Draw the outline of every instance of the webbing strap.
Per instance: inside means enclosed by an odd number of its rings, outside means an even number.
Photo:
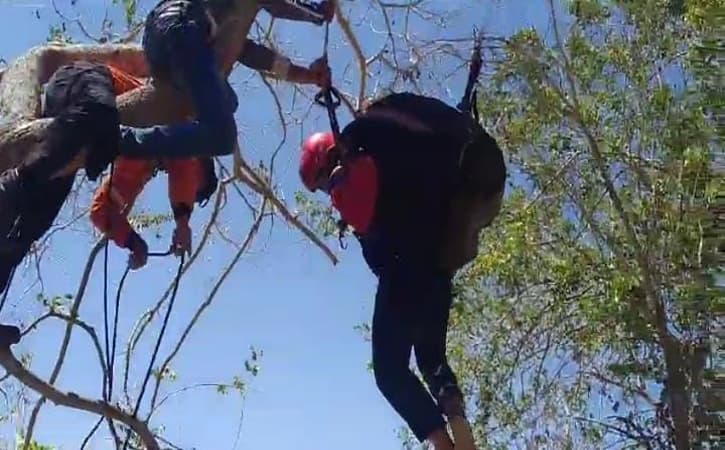
[[[331,130],[335,138],[336,145],[340,145],[340,129],[336,114],[336,109],[341,105],[340,95],[339,91],[331,84],[330,85],[322,88],[315,97],[315,102],[320,105],[326,108],[331,129]],[[325,32],[322,58],[327,64],[328,60],[329,34],[330,25],[328,21],[325,27]]]
[[[457,105],[458,109],[464,112],[473,114],[474,118],[478,121],[478,112],[476,98],[476,92],[474,88],[476,84],[482,68],[481,43],[481,39],[478,35],[478,31],[474,30],[474,38],[475,42],[472,54],[468,77],[466,87],[461,102]]]
[[[342,139],[339,124],[336,113],[336,109],[341,105],[341,99],[339,91],[330,83],[330,85],[322,88],[315,97],[315,103],[322,106],[326,109],[330,126],[334,139],[336,147],[340,153],[340,158],[343,162],[348,153],[346,145]],[[342,249],[346,249],[347,246],[344,240],[348,225],[343,219],[337,220],[338,236],[338,240]],[[330,24],[328,22],[325,27],[325,31],[323,49],[323,59],[327,64],[328,58],[329,34]]]

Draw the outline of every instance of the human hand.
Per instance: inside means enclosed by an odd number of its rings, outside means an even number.
[[[335,5],[333,1],[329,0],[324,0],[326,1],[321,2],[320,7],[322,11],[324,17],[323,18],[324,22],[328,22],[328,23],[332,21],[335,15]]]
[[[144,240],[138,235],[134,234],[131,239],[129,261],[128,263],[131,270],[136,270],[141,268],[146,265],[148,258],[148,246]]]
[[[192,237],[192,233],[190,227],[186,224],[178,224],[173,234],[172,243],[172,248],[176,256],[182,256],[185,254],[191,254]]]
[[[311,81],[315,84],[320,87],[329,87],[331,84],[331,72],[329,67],[327,63],[327,58],[321,57],[314,61],[310,64],[309,69],[311,76]]]

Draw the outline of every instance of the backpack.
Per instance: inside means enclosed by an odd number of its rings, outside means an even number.
[[[506,168],[502,152],[494,138],[489,135],[471,114],[454,108],[437,99],[410,93],[395,93],[373,102],[365,111],[364,115],[383,115],[391,117],[411,128],[426,128],[435,133],[441,133],[447,136],[447,142],[459,144],[460,150],[457,179],[451,200],[439,256],[439,267],[454,272],[477,257],[480,232],[491,224],[500,211],[506,179]]]

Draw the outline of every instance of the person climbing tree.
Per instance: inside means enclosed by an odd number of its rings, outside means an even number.
[[[121,127],[121,154],[128,157],[143,158],[183,158],[195,156],[220,156],[232,153],[236,144],[236,126],[233,115],[237,107],[237,98],[231,87],[218,71],[211,43],[215,36],[217,25],[223,18],[225,13],[234,4],[234,0],[161,0],[146,17],[143,45],[152,78],[165,81],[190,95],[197,114],[196,119],[187,123],[146,128]],[[318,25],[331,20],[334,11],[329,2],[316,4],[297,1],[267,0],[258,5],[264,9],[285,19],[311,22]]]
[[[179,257],[184,253],[190,253],[192,232],[189,227],[189,222],[195,201],[203,205],[217,188],[218,180],[215,174],[214,163],[211,157],[154,160],[120,157],[114,162],[112,174],[107,176],[94,195],[90,210],[90,218],[95,227],[107,235],[117,246],[131,250],[129,265],[132,270],[145,266],[148,255],[148,247],[145,241],[132,227],[127,220],[127,216],[137,197],[157,170],[164,170],[168,173],[169,195],[176,227],[173,234],[171,247]],[[108,66],[113,76],[115,92],[119,95],[143,85],[143,80],[136,78],[113,67]]]
[[[39,151],[30,154],[17,166],[6,170],[0,177],[0,284],[0,292],[6,289],[12,272],[28,253],[33,243],[49,229],[71,189],[77,171],[84,167],[89,180],[95,181],[118,154],[119,130],[120,124],[111,72],[103,66],[85,63],[79,63],[62,67],[50,78],[43,100],[41,113],[43,117],[53,118],[44,142]]]
[[[374,102],[341,132],[337,144],[333,133],[315,133],[303,143],[299,173],[305,187],[314,193],[318,188],[327,193],[344,221],[352,227],[361,245],[364,258],[378,280],[372,328],[373,366],[377,387],[407,423],[419,441],[428,441],[438,450],[454,449],[443,415],[447,416],[452,427],[456,450],[474,449],[473,437],[465,417],[463,396],[446,356],[446,336],[452,297],[452,277],[456,271],[475,256],[479,232],[493,220],[499,211],[504,190],[506,169],[502,153],[495,140],[469,115],[450,107],[440,100],[408,93],[395,93]],[[409,356],[413,348],[419,368],[436,402],[409,368]]]
[[[41,150],[29,155],[17,166],[0,174],[0,203],[3,213],[0,219],[0,292],[5,290],[12,272],[30,250],[32,244],[50,228],[72,187],[77,171],[84,166],[89,179],[95,181],[119,153],[120,126],[115,96],[133,87],[139,86],[139,81],[132,76],[110,66],[79,60],[58,67],[48,80],[43,98],[41,116],[54,118]],[[323,85],[329,82],[329,68],[320,60],[313,62],[309,69],[294,65],[290,60],[263,46],[248,40],[238,60],[244,65],[287,81]],[[274,13],[293,18],[321,23],[331,9],[325,4],[299,9],[284,2],[268,2]],[[302,13],[308,10],[315,13],[308,17]],[[130,161],[120,161],[122,170]],[[208,160],[202,164],[208,168]],[[315,15],[318,10],[325,13]]]
[[[114,164],[113,174],[106,177],[102,185],[95,193],[90,210],[90,218],[95,227],[108,236],[117,246],[130,250],[129,267],[134,270],[143,267],[146,263],[148,255],[148,247],[145,241],[133,228],[127,220],[127,216],[137,197],[157,170],[165,170],[168,174],[169,196],[176,227],[173,234],[171,247],[178,257],[191,251],[191,231],[189,224],[194,202],[204,205],[219,184],[214,171],[214,164],[211,158],[196,158],[164,160],[160,162],[119,157]]]
[[[133,229],[126,218],[135,200],[158,168],[167,171],[169,179],[169,195],[176,225],[172,241],[172,247],[178,255],[191,249],[191,233],[189,222],[194,202],[204,204],[215,190],[218,182],[214,170],[213,160],[209,157],[146,159],[131,158],[122,156],[115,161],[113,175],[106,177],[101,187],[96,191],[91,208],[91,220],[97,228],[106,234],[120,247],[132,251],[128,262],[133,270],[145,266],[148,255],[148,245]],[[309,69],[292,64],[289,59],[260,44],[247,40],[238,61],[255,70],[266,72],[277,78],[295,83],[324,85],[329,82],[329,69],[319,60],[313,62]],[[114,76],[117,95],[142,86],[144,81],[109,66]]]

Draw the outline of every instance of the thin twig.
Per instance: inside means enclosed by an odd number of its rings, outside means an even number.
[[[105,244],[105,237],[96,242],[90,253],[76,293],[75,299],[70,311],[69,316],[73,318],[77,318],[79,309],[88,283],[93,265],[98,254]],[[73,322],[68,322],[56,362],[49,380],[50,385],[54,384],[60,374],[70,342],[71,337],[74,326]],[[26,430],[24,445],[28,449],[31,442],[36,421],[41,408],[47,397],[40,397],[36,403],[31,413]]]
[[[359,109],[363,103],[367,87],[367,68],[366,59],[362,50],[359,42],[355,34],[352,30],[349,20],[343,13],[338,0],[333,0],[336,12],[335,16],[348,42],[353,49],[360,73],[360,84],[358,92],[357,104],[355,110]]]
[[[128,386],[131,357],[138,343],[150,322],[161,307],[170,294],[173,288],[173,281],[160,299],[151,310],[144,314],[137,322],[134,326],[126,346],[124,373],[124,382],[123,387],[127,400],[130,400],[128,394]],[[201,241],[196,249],[184,266],[182,274],[186,272],[196,260],[208,241],[211,234],[212,227],[215,224],[220,211],[221,200],[223,196],[223,189],[219,189],[216,195],[214,209],[208,222],[204,229]]]
[[[60,319],[71,325],[77,325],[89,335],[93,343],[97,353],[104,376],[105,377],[107,370],[104,359],[103,353],[97,333],[93,327],[81,319],[53,310],[46,313],[37,319],[24,330],[21,334],[21,338],[25,336],[35,329],[40,323],[49,318],[55,318]]]
[[[151,404],[150,412],[147,420],[150,420],[150,416],[154,411],[163,374],[180,350],[183,344],[203,313],[211,304],[223,284],[238,262],[249,247],[261,224],[266,206],[266,200],[264,200],[260,209],[260,213],[251,227],[243,243],[213,287],[206,299],[199,307],[185,329],[176,345],[159,368]]]
[[[337,264],[338,260],[336,256],[322,240],[307,226],[291,213],[264,181],[249,167],[240,154],[235,153],[235,173],[239,180],[256,190],[272,203],[276,211],[278,211],[287,222],[299,230],[312,242],[323,251],[333,264]]]

